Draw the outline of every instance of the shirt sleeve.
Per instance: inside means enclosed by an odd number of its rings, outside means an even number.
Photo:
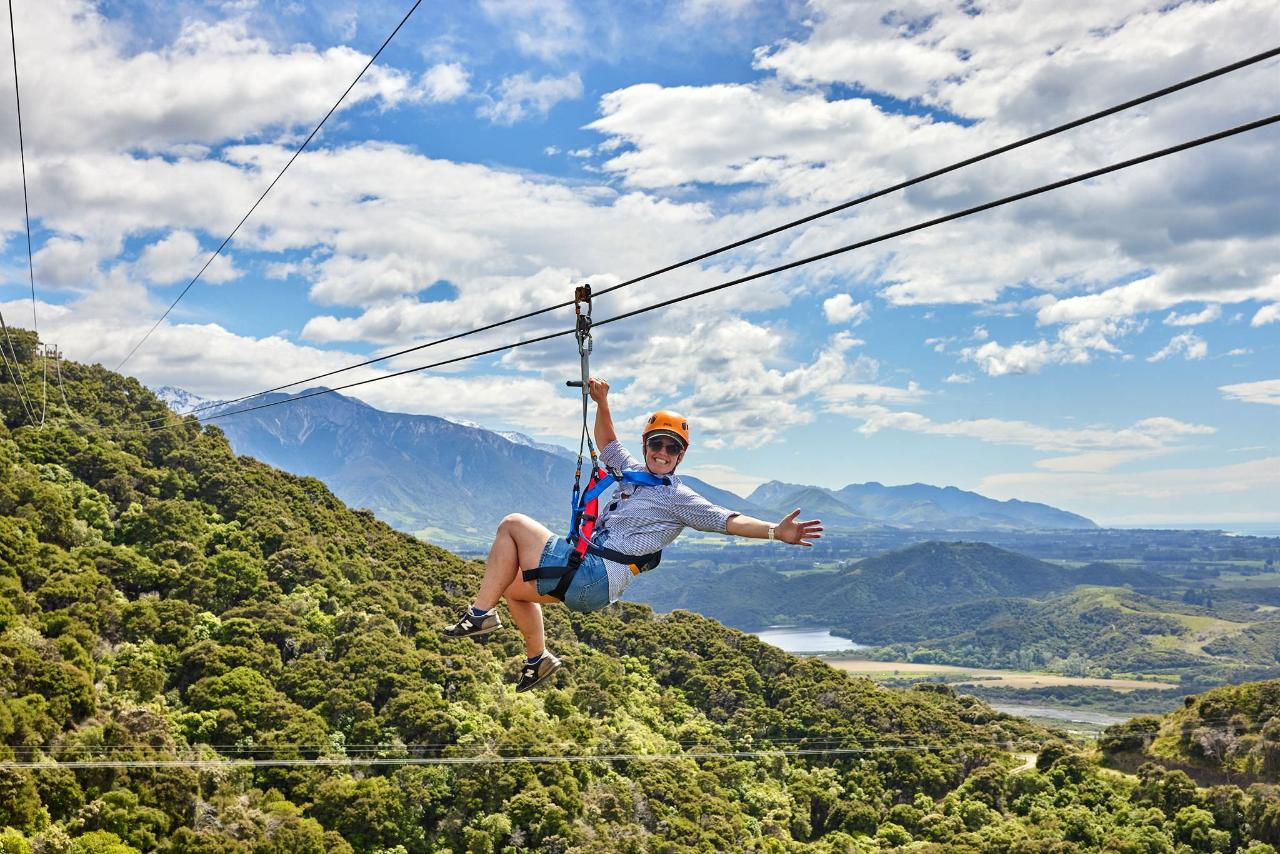
[[[727,522],[732,517],[742,514],[714,504],[685,485],[682,484],[676,488],[676,496],[672,506],[673,514],[682,525],[704,532],[719,533],[726,533]]]
[[[600,457],[606,466],[624,471],[641,469],[645,467],[625,449],[619,440],[615,440],[600,448]]]

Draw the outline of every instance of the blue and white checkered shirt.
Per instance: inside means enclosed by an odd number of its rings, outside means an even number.
[[[629,555],[643,555],[658,551],[672,543],[687,526],[705,532],[725,533],[729,518],[740,514],[712,503],[681,482],[680,477],[672,475],[670,485],[648,486],[631,483],[619,483],[606,499],[601,499],[600,513],[593,539],[596,543]],[[608,466],[624,471],[644,471],[647,467],[631,455],[616,439],[600,449],[601,460]],[[610,602],[616,601],[635,577],[627,565],[604,560],[609,580]]]

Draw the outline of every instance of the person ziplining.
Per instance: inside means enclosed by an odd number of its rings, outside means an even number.
[[[773,524],[713,504],[674,475],[690,445],[689,421],[674,412],[659,410],[648,418],[642,432],[643,461],[636,459],[620,444],[608,402],[609,382],[589,375],[590,331],[590,288],[579,287],[575,300],[578,318],[577,334],[583,380],[568,384],[581,387],[583,398],[583,441],[590,450],[592,476],[584,492],[580,487],[583,455],[580,443],[569,536],[558,537],[538,521],[523,514],[510,514],[499,523],[478,594],[457,622],[443,629],[448,637],[482,637],[502,628],[496,605],[505,598],[510,615],[524,637],[527,657],[515,689],[521,693],[541,685],[562,666],[561,660],[546,648],[541,605],[558,602],[583,613],[598,610],[618,600],[635,576],[658,566],[662,551],[686,528],[810,547],[823,531],[820,520],[798,521],[799,508]],[[597,405],[593,432],[587,426],[588,398]],[[602,508],[599,498],[610,485],[616,488]]]

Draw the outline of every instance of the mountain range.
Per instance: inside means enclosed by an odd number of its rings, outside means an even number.
[[[520,433],[502,433],[434,416],[386,412],[344,395],[330,393],[217,420],[235,450],[296,474],[318,477],[349,505],[366,507],[394,526],[438,543],[460,547],[484,545],[499,521],[510,512],[526,513],[557,531],[567,524],[575,453],[563,447],[541,443]],[[710,500],[741,513],[771,520],[797,507],[822,520],[830,531],[888,528],[946,531],[1023,530],[1097,527],[1086,518],[1044,505],[1018,501],[998,501],[954,488],[925,485],[887,486],[878,483],[852,484],[838,490],[772,481],[761,485],[746,498],[685,474],[682,480]],[[209,405],[208,414],[233,410],[180,389],[163,387],[156,394],[179,413],[197,405]],[[272,394],[253,400],[254,404],[280,402],[315,390]]]

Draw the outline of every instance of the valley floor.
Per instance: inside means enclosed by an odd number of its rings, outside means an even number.
[[[1082,686],[1106,688],[1122,692],[1140,689],[1173,689],[1178,686],[1169,683],[1143,680],[1078,677],[1010,670],[989,669],[911,662],[876,661],[847,657],[824,657],[825,661],[836,668],[849,673],[875,679],[882,679],[910,675],[969,676],[973,678],[962,681],[950,681],[954,684],[969,684],[987,687],[1034,688],[1065,686]]]

